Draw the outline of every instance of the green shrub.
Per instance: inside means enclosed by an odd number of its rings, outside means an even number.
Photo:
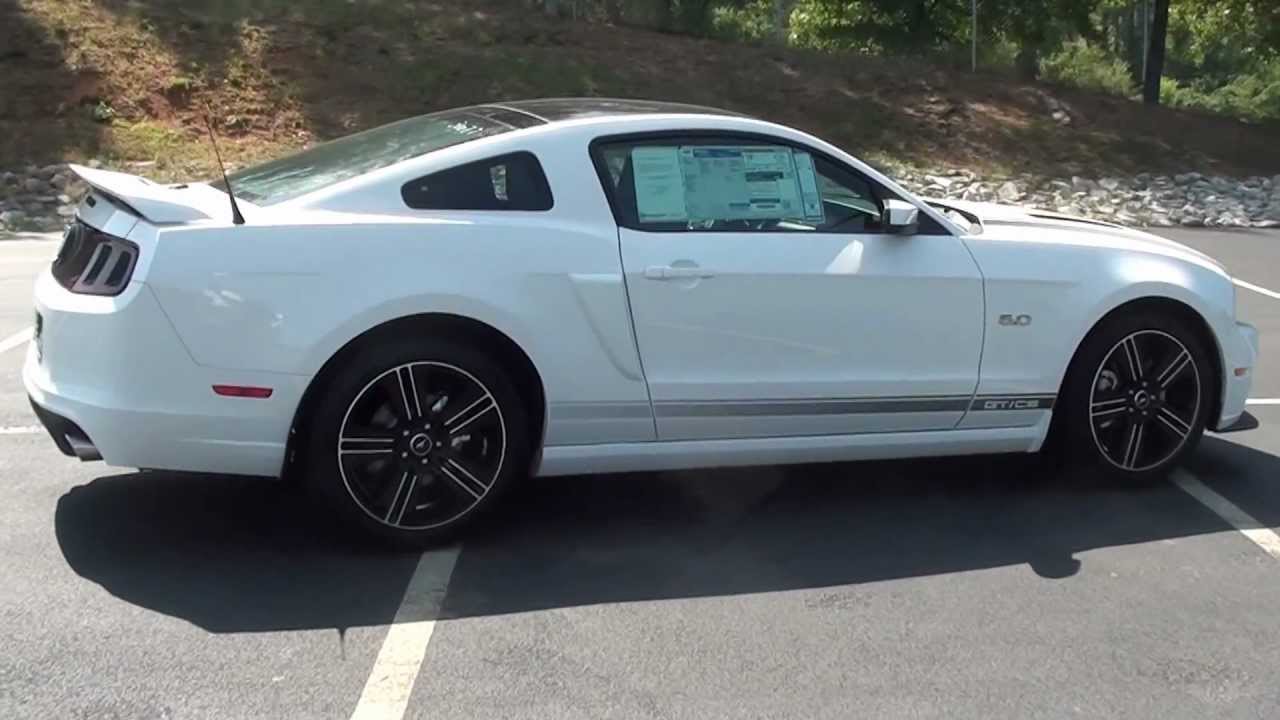
[[[1255,121],[1280,119],[1280,61],[1273,61],[1253,73],[1239,75],[1228,83],[1214,89],[1201,82],[1181,83],[1172,78],[1164,78],[1161,88],[1161,102],[1172,107],[1199,109]]]
[[[1066,43],[1057,52],[1043,60],[1040,66],[1040,78],[1053,83],[1127,97],[1135,94],[1137,89],[1126,63],[1108,54],[1104,49],[1091,46],[1081,39]]]
[[[712,34],[723,39],[738,41],[757,42],[771,39],[775,32],[771,0],[753,0],[740,7],[722,6],[714,8],[712,18]]]
[[[1171,77],[1165,77],[1162,81],[1160,93],[1160,100],[1161,104],[1172,107],[1201,109],[1205,110],[1209,109],[1212,102],[1210,98],[1211,93],[1205,90],[1197,83],[1191,82],[1184,84]]]
[[[820,0],[799,0],[790,18],[790,44],[799,47],[821,50],[850,50],[866,53],[878,53],[883,49],[879,43],[859,31],[861,17],[841,6]]]
[[[1014,42],[1004,38],[992,38],[978,42],[978,68],[987,70],[1010,71],[1015,70],[1018,51],[1018,45]]]

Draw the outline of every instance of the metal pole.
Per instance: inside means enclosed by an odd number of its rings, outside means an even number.
[[[1142,0],[1143,45],[1142,77],[1145,79],[1147,72],[1148,57],[1150,52],[1150,25],[1151,19],[1150,4],[1150,0]]]
[[[977,0],[971,0],[971,68],[972,72],[976,73],[977,63]]]

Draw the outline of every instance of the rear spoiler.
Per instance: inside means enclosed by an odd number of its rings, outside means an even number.
[[[231,222],[227,194],[207,184],[173,185],[161,185],[136,175],[70,164],[69,169],[84,181],[123,209],[156,224],[173,224],[214,220]]]

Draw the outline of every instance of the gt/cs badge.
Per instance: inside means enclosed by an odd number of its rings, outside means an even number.
[[[1007,399],[985,400],[982,406],[984,410],[1031,409],[1036,409],[1040,407],[1041,400],[1032,398],[1034,399]]]
[[[1031,316],[1026,314],[1001,314],[998,319],[999,324],[1003,326],[1027,326],[1031,324],[1032,320]]]

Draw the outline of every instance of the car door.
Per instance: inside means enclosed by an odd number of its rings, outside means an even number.
[[[619,240],[634,327],[661,440],[743,438],[953,429],[967,410],[977,382],[983,335],[983,288],[979,270],[960,239],[926,216],[915,235],[890,235],[882,230],[879,214],[884,200],[894,195],[851,167],[810,148],[762,136],[652,134],[595,141],[592,153],[619,223]]]

